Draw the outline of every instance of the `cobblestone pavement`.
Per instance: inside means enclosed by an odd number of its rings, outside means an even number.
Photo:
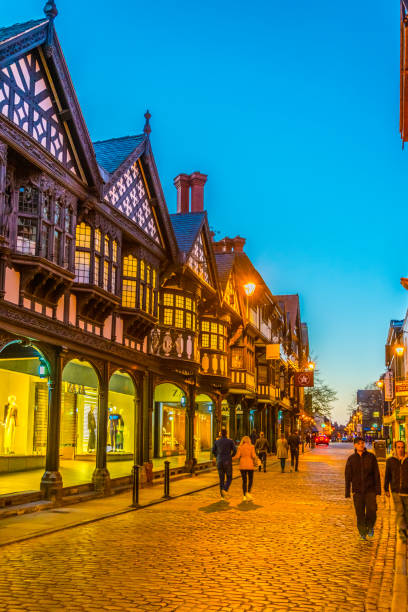
[[[393,571],[395,532],[390,526],[390,512],[381,499],[374,541],[361,542],[358,538],[351,501],[344,499],[343,471],[345,459],[352,449],[347,445],[334,445],[328,449],[317,449],[301,457],[299,472],[281,474],[275,463],[266,474],[255,473],[254,502],[241,502],[240,480],[233,480],[230,502],[220,501],[217,487],[138,511],[2,548],[0,559],[0,610],[15,611],[148,611],[152,610],[213,611],[243,610],[260,611],[386,611],[390,609]]]

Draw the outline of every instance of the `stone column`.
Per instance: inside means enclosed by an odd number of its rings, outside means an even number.
[[[218,436],[218,432],[220,432],[222,427],[222,398],[221,394],[217,394],[215,408],[215,436]]]
[[[134,410],[135,418],[134,442],[135,446],[134,451],[134,463],[138,465],[143,465],[144,438],[143,433],[144,429],[144,425],[143,402],[142,403],[143,391],[142,393],[144,374],[142,374],[135,389],[135,396],[134,400],[135,412]]]
[[[52,370],[49,374],[49,378],[48,385],[49,389],[48,412],[47,446],[45,471],[42,477],[40,487],[46,499],[55,500],[60,500],[63,486],[62,477],[59,471],[60,428],[61,412],[62,386],[63,355],[61,349],[56,349],[54,358]]]
[[[196,389],[194,384],[189,386],[188,395],[188,400],[186,408],[186,470],[193,472],[194,466],[196,464],[196,460],[194,450],[194,431],[195,409],[196,409],[195,402]]]
[[[99,391],[98,421],[97,428],[96,466],[93,475],[92,480],[96,491],[105,495],[110,494],[110,476],[107,467],[107,454],[106,450],[107,444],[108,403],[109,399],[109,363],[104,361],[102,375],[102,380],[100,384]]]

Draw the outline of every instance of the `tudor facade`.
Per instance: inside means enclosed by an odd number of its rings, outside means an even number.
[[[300,314],[292,325],[284,301],[279,304],[244,252],[242,238],[213,243],[204,206],[204,187],[207,177],[199,172],[176,177],[177,214],[168,213],[150,143],[150,115],[147,111],[144,134],[91,143],[55,32],[55,3],[47,2],[45,19],[1,29],[0,59],[0,489],[11,472],[43,473],[37,482],[46,497],[59,497],[75,469],[100,492],[109,493],[112,478],[129,474],[134,461],[149,468],[153,459],[176,455],[184,457],[188,468],[209,454],[216,432],[224,425],[235,438],[255,427],[264,429],[273,447],[279,429],[293,427],[303,399],[294,389],[292,376],[308,356],[300,330]],[[243,289],[248,280],[257,286],[251,299]],[[267,347],[280,344],[281,352],[271,360]]]

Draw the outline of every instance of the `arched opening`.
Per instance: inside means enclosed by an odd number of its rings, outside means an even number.
[[[97,430],[99,398],[99,381],[95,370],[91,364],[74,358],[65,365],[62,375],[62,389],[60,439],[61,472],[63,477],[64,487],[92,481],[92,475],[95,468],[96,456]]]
[[[200,454],[205,452],[205,457],[209,458],[207,453],[212,451],[214,435],[214,402],[208,395],[200,394],[195,397],[196,409],[196,413],[194,427],[194,439],[195,455],[198,460],[200,460]]]
[[[182,389],[171,383],[163,383],[156,386],[154,393],[153,432],[153,454],[155,458],[174,456],[182,456],[186,455],[186,397]]]
[[[134,462],[136,437],[135,425],[137,421],[136,417],[137,401],[137,392],[131,376],[127,372],[117,371],[111,376],[109,383],[108,413],[107,434],[107,460],[109,463],[109,471],[112,478],[130,474]]]
[[[48,383],[49,365],[41,351],[34,346],[25,346],[18,342],[13,342],[5,347],[0,353],[0,487],[2,494],[39,488],[40,481],[44,466],[47,446],[49,395]],[[37,469],[29,474],[17,474]]]

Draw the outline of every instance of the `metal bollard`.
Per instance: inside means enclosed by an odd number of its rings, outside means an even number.
[[[131,507],[139,507],[139,470],[140,466],[136,464],[135,464],[132,469],[133,481],[132,498],[132,502]]]
[[[164,464],[165,468],[164,475],[164,493],[163,498],[170,498],[170,462],[165,460]]]

